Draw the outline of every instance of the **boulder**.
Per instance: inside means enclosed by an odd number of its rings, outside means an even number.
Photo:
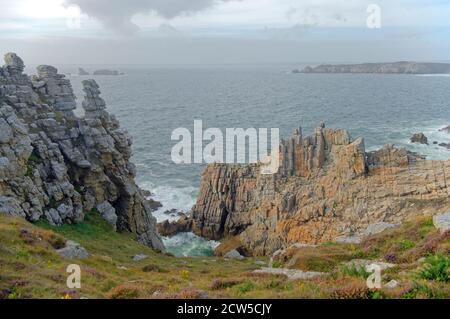
[[[144,254],[140,254],[133,256],[132,260],[136,262],[138,262],[148,258],[148,256]]]
[[[192,221],[185,215],[181,215],[180,219],[176,220],[178,221],[171,222],[168,220],[166,220],[158,224],[157,225],[158,232],[163,236],[167,236],[170,237],[175,235],[178,233],[187,232],[190,230]]]
[[[349,236],[340,236],[336,237],[334,241],[337,243],[346,244],[359,244],[361,243],[363,238],[359,235],[353,235]]]
[[[439,229],[440,232],[443,233],[447,232],[450,228],[450,212],[446,212],[448,213],[444,213],[433,216],[433,223],[436,228]]]
[[[383,222],[378,222],[380,223],[375,223],[371,224],[366,228],[362,234],[365,237],[380,233],[388,229],[393,228],[398,226],[399,225]]]
[[[224,255],[224,258],[232,259],[236,259],[241,260],[245,258],[245,257],[240,254],[237,250],[232,250],[230,251]]]
[[[254,270],[253,273],[259,274],[282,275],[286,276],[289,280],[304,280],[311,279],[325,275],[323,274],[325,273],[308,271],[308,272],[303,271],[294,269],[276,268],[269,268],[265,267],[261,269]]]
[[[428,142],[428,138],[422,133],[417,133],[413,135],[410,140],[411,140],[412,143],[426,144],[427,146]]]
[[[90,255],[86,250],[86,249],[79,244],[73,241],[68,240],[65,248],[57,250],[57,253],[61,256],[68,259],[85,259],[89,257]]]
[[[363,268],[367,271],[369,271],[370,266],[373,265],[377,265],[382,271],[391,268],[395,267],[396,265],[394,264],[381,261],[373,260],[357,259],[355,259],[345,263],[343,264],[348,267]]]

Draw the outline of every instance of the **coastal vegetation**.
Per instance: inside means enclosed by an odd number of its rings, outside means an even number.
[[[9,298],[177,298],[186,299],[211,298],[450,298],[448,268],[449,264],[450,238],[448,232],[443,234],[434,228],[429,218],[418,218],[397,229],[391,229],[370,237],[360,244],[339,244],[325,243],[313,249],[305,247],[292,250],[277,261],[280,267],[287,267],[304,271],[321,271],[325,275],[307,280],[290,280],[287,276],[253,273],[270,261],[266,258],[246,258],[241,260],[211,257],[181,258],[158,252],[136,242],[130,234],[117,232],[96,212],[89,212],[82,223],[75,225],[52,226],[42,220],[34,225],[22,219],[0,215],[0,263],[1,267],[0,284],[0,298]],[[348,262],[363,259],[377,260],[387,262],[395,258],[395,267],[382,272],[383,286],[394,280],[399,284],[391,288],[369,289],[366,284],[367,272]],[[57,252],[69,240],[79,242],[90,254],[89,258],[69,260],[60,256]],[[66,282],[68,275],[66,269],[69,264],[81,265],[81,289],[67,289]],[[401,244],[411,240],[417,245],[406,248]],[[144,259],[138,261],[132,260],[135,255],[146,255]]]

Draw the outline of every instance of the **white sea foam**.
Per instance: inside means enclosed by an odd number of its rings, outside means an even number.
[[[215,248],[220,244],[215,241],[211,241],[204,238],[198,236],[193,233],[180,233],[170,238],[163,238],[164,243],[167,251],[177,256],[185,257],[208,256],[212,256]]]
[[[173,221],[177,220],[180,217],[166,214],[164,213],[173,209],[183,212],[189,212],[195,203],[198,189],[192,186],[181,187],[177,187],[177,181],[172,181],[174,186],[168,185],[155,185],[150,182],[146,182],[142,183],[141,188],[150,190],[155,195],[151,198],[160,202],[163,206],[154,212],[152,213],[157,219],[158,222],[162,222],[166,220]]]
[[[168,185],[155,185],[150,182],[145,182],[140,185],[144,189],[151,190],[153,194],[152,198],[162,203],[163,207],[152,213],[159,223],[166,220],[175,221],[180,217],[176,215],[165,214],[166,211],[174,209],[178,211],[188,212],[195,203],[197,191],[197,188],[192,186],[180,187]],[[167,252],[171,253],[177,256],[183,257],[212,256],[215,249],[219,243],[198,236],[193,233],[180,233],[172,237],[164,237],[163,240]],[[170,181],[173,185],[186,184],[182,181]]]
[[[401,128],[396,129],[395,132],[398,137],[389,142],[398,147],[403,147],[413,152],[426,156],[427,159],[432,160],[446,160],[450,159],[450,150],[445,147],[439,146],[440,143],[450,143],[450,134],[439,130],[449,125],[450,120],[447,122],[431,123],[427,125]],[[413,134],[423,132],[428,139],[428,145],[416,143],[412,143],[410,139]],[[384,145],[375,145],[368,148],[367,151],[371,151],[379,149]],[[433,144],[433,142],[438,142],[438,144]]]
[[[450,74],[419,74],[415,76],[426,77],[450,77]]]

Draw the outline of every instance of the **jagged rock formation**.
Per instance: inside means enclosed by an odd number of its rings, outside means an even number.
[[[204,173],[198,198],[189,218],[183,218],[178,225],[166,225],[167,230],[191,230],[200,235],[216,240],[239,235],[240,244],[239,251],[251,255],[267,255],[297,243],[314,244],[335,240],[340,237],[363,233],[373,225],[397,224],[411,217],[424,214],[433,214],[450,209],[450,193],[448,177],[450,173],[450,161],[428,161],[403,149],[396,149],[391,144],[378,151],[366,153],[363,138],[352,140],[347,131],[325,128],[322,123],[313,136],[304,137],[300,129],[295,130],[293,137],[282,141],[280,148],[280,169],[276,175],[261,175],[258,165],[237,165],[215,164],[209,165]]]
[[[120,128],[118,120],[106,111],[106,103],[100,96],[99,87],[94,80],[83,81],[85,117],[77,118],[72,111],[77,107],[70,82],[53,67],[44,65],[37,67],[37,75],[30,77],[23,74],[24,66],[23,62],[16,54],[8,53],[5,57],[5,66],[0,68],[0,213],[23,217],[32,222],[45,217],[51,224],[77,223],[82,221],[86,213],[93,211],[100,214],[119,231],[132,232],[140,242],[160,250],[164,248],[156,229],[156,219],[151,215],[152,207],[134,181],[136,172],[135,167],[130,161],[132,141],[127,132]]]
[[[442,63],[421,63],[405,61],[400,62],[388,63],[375,63],[353,64],[331,65],[326,64],[313,67],[309,66],[300,71],[303,73],[369,73],[392,74],[450,74],[450,64]]]

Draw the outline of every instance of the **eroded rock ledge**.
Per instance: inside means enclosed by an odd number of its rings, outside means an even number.
[[[215,164],[208,166],[204,173],[198,198],[189,217],[172,226],[170,230],[191,230],[199,235],[218,240],[235,236],[239,238],[239,251],[249,255],[269,255],[276,251],[298,243],[307,244],[316,244],[362,233],[374,225],[397,224],[412,217],[450,210],[450,191],[449,187],[450,161],[428,161],[419,156],[389,145],[375,152],[366,152],[363,138],[352,140],[347,131],[325,128],[322,123],[312,136],[304,137],[300,129],[295,130],[294,135],[281,143],[281,167],[276,175],[260,175],[258,165],[241,166],[237,165]]]
[[[106,103],[100,96],[99,85],[93,80],[82,81],[85,95],[82,105],[85,111],[85,116],[79,119],[72,111],[77,107],[70,82],[52,66],[42,65],[37,68],[37,75],[30,77],[23,74],[24,63],[15,53],[9,53],[4,56],[6,65],[0,68],[0,213],[23,217],[32,222],[44,218],[54,225],[81,222],[87,212],[93,211],[100,214],[119,231],[130,232],[136,235],[137,240],[153,248],[163,250],[164,246],[156,230],[156,220],[151,214],[152,210],[151,205],[134,181],[136,172],[135,167],[130,161],[132,140],[126,131],[120,128],[118,120],[106,111]]]

